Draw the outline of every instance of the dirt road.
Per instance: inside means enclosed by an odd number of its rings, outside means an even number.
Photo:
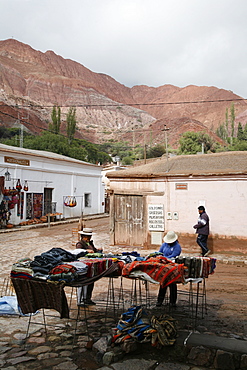
[[[239,335],[247,337],[247,265],[242,263],[240,264],[234,264],[218,263],[214,274],[209,277],[206,282],[207,304],[207,314],[200,320],[199,325],[206,332],[212,332],[216,334],[235,335]],[[50,227],[5,233],[0,233],[0,282],[9,275],[12,264],[21,258],[28,257],[32,259],[36,256],[54,247],[60,247],[68,250],[73,249],[72,240],[76,238],[75,233],[72,239],[72,230],[77,227],[77,222],[64,225],[58,225]],[[102,246],[105,252],[116,251],[120,251],[121,249],[109,246],[109,218],[102,218],[86,221],[86,227],[92,227],[95,231],[93,237],[96,246]],[[94,294],[99,294],[100,290],[105,289],[105,287],[98,283]],[[156,295],[158,288],[157,286],[152,285],[152,293]],[[178,307],[183,305],[183,301],[178,296]],[[141,250],[141,254],[146,255],[151,251]]]

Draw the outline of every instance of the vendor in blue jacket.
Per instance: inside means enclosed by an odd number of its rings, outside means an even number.
[[[163,256],[169,259],[174,259],[181,254],[181,247],[179,243],[178,242],[178,238],[177,234],[173,231],[169,231],[165,236],[163,239],[164,243],[160,246],[159,252],[163,253]],[[172,282],[169,286],[170,290],[170,305],[174,307],[176,306],[177,296],[177,284]],[[167,286],[163,288],[161,286],[159,290],[156,306],[158,307],[161,306],[164,300],[167,288]]]

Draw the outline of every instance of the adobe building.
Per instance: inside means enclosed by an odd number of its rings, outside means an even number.
[[[214,252],[241,253],[247,255],[247,228],[246,224],[247,212],[247,151],[210,154],[177,156],[169,158],[162,157],[150,163],[125,170],[107,173],[110,183],[109,187],[110,199],[111,245],[142,246],[146,248],[162,245],[163,234],[170,230],[176,231],[179,235],[179,240],[183,246],[195,244],[196,235],[192,225],[197,224],[198,212],[198,206],[203,205],[210,218],[210,227],[209,248]]]
[[[60,213],[63,218],[69,218],[80,217],[84,215],[104,213],[104,199],[105,187],[102,181],[102,167],[97,165],[75,159],[54,153],[44,151],[27,149],[0,144],[0,175],[2,180],[2,184],[0,192],[0,202],[1,206],[0,215],[0,225],[5,223],[2,218],[6,213],[3,205],[8,206],[8,210],[11,214],[9,222],[14,225],[17,225],[24,221],[34,218],[38,218],[50,213]],[[19,179],[20,186],[19,189],[17,183]]]

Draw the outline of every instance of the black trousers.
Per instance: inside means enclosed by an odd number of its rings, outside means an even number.
[[[202,253],[203,255],[208,252],[207,243],[208,235],[198,234],[197,240],[196,240],[198,245],[201,247]]]
[[[169,286],[170,293],[170,297],[169,300],[171,304],[176,304],[177,298],[177,284],[175,283],[171,283]],[[167,286],[163,288],[161,287],[160,287],[157,300],[159,304],[160,303],[163,303],[166,293],[167,289]]]

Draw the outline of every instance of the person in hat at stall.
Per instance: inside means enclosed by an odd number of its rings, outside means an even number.
[[[89,253],[101,253],[103,249],[97,249],[94,245],[93,240],[91,240],[93,231],[91,228],[82,228],[84,229],[80,231],[77,233],[81,235],[81,239],[77,242],[76,247],[77,248],[85,250]],[[92,301],[92,294],[94,286],[94,283],[91,283],[91,284],[81,287],[78,288],[77,297],[77,304],[80,305],[95,305],[96,303]]]
[[[163,253],[163,256],[167,258],[172,260],[174,259],[181,254],[181,247],[178,241],[178,237],[176,233],[173,231],[169,231],[164,237],[163,239],[164,243],[160,246],[159,252]],[[176,306],[177,296],[177,284],[172,282],[169,286],[170,292],[170,305],[174,307]],[[161,306],[164,300],[166,294],[167,288],[167,287],[162,288],[161,286],[158,294],[156,306],[158,307]]]

